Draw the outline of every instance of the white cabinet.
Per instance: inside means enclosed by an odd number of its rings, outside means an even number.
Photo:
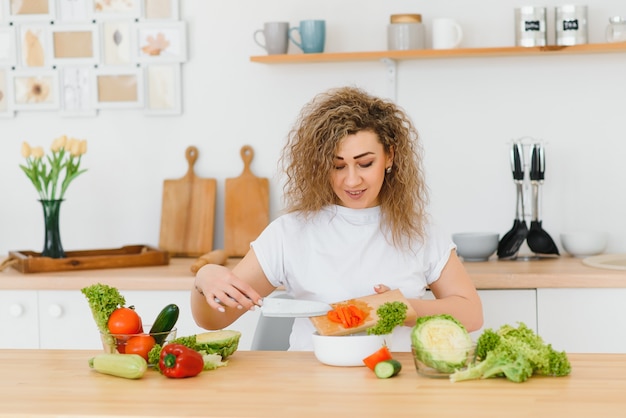
[[[4,329],[0,336],[0,348],[82,349],[101,349],[102,345],[99,332],[86,298],[79,290],[2,290],[0,294],[0,319]],[[178,336],[190,335],[205,331],[196,325],[191,313],[189,290],[162,290],[135,291],[119,290],[125,298],[128,306],[134,305],[144,324],[150,326],[162,308],[171,303],[178,305],[180,313],[176,327]],[[249,351],[259,317],[258,311],[246,313],[228,328],[242,332],[239,349]]]
[[[0,348],[39,348],[39,342],[38,311],[37,291],[33,290],[4,290],[0,292],[0,322],[2,325],[2,332],[0,332]]]
[[[613,289],[609,288],[597,289],[566,289],[538,289],[538,298],[539,334],[557,350],[564,350],[569,353],[626,353],[626,327],[624,323],[626,316],[626,289]]]
[[[491,328],[495,330],[501,326],[506,324],[515,325],[519,322],[523,322],[530,328],[537,332],[537,314],[536,289],[514,290],[478,290],[483,305],[484,323],[482,328],[470,334],[475,341],[485,329]],[[434,299],[434,297],[429,290],[424,298]]]

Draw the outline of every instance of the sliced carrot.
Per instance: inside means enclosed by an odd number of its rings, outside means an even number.
[[[387,346],[383,346],[383,347],[375,352],[369,356],[363,359],[363,362],[369,369],[374,370],[375,367],[379,362],[392,359],[392,357]]]

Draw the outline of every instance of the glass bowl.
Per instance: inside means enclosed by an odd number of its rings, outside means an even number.
[[[147,332],[135,334],[112,334],[100,332],[103,348],[106,353],[117,353],[124,354],[126,351],[126,344],[133,338],[141,336],[149,335],[153,337],[157,343],[163,345],[171,341],[176,338],[177,330],[175,326],[170,332],[163,332],[151,333]],[[152,325],[143,325],[144,329],[151,329]]]
[[[469,346],[456,348],[447,348],[435,350],[431,350],[419,349],[412,345],[412,350],[413,358],[417,373],[423,376],[434,378],[447,378],[456,371],[464,369],[475,360],[475,343]]]

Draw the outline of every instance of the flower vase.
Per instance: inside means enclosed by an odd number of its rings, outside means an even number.
[[[59,225],[60,206],[63,200],[40,200],[43,208],[45,227],[45,235],[44,248],[40,256],[54,258],[64,258],[65,254],[62,246]]]

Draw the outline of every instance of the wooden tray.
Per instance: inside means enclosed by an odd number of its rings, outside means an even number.
[[[149,266],[169,264],[169,253],[146,245],[130,245],[115,249],[102,249],[79,251],[66,251],[66,257],[57,259],[41,256],[41,253],[30,251],[15,251],[9,252],[9,260],[13,261],[11,266],[22,273],[54,272],[65,271],[116,268]]]

